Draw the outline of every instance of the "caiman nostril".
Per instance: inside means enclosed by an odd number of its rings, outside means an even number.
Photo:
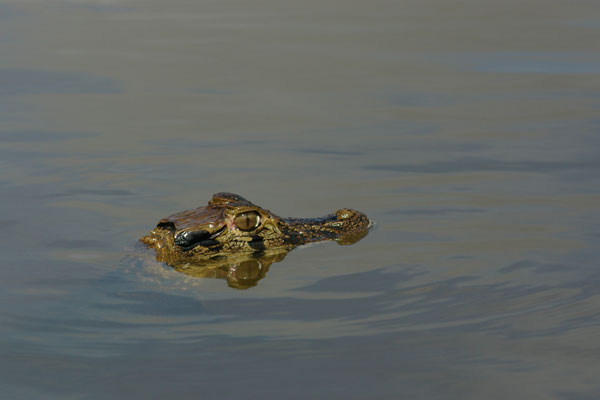
[[[174,237],[174,241],[178,246],[183,247],[189,247],[195,244],[203,241],[209,239],[211,235],[208,231],[200,230],[198,231],[186,231],[178,232]]]

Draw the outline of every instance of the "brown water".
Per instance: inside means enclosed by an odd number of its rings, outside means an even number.
[[[1,399],[103,399],[107,398],[300,399],[594,399],[600,397],[600,12],[596,1],[321,1],[285,2],[271,1],[4,0],[0,2],[0,382]],[[136,242],[163,216],[202,205],[217,191],[234,191],[282,216],[314,217],[345,207],[362,210],[378,223],[376,229],[354,246],[326,244],[297,249],[271,268],[257,286],[246,290],[231,290],[224,280],[192,278],[154,261]]]

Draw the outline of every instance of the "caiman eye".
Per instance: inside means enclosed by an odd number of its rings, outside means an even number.
[[[260,214],[255,211],[244,212],[239,214],[235,216],[234,221],[235,225],[242,231],[250,231],[258,227],[260,223]]]

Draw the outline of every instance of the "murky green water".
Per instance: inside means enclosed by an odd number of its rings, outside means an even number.
[[[0,385],[3,399],[102,399],[106,398],[303,399],[592,399],[600,396],[600,113],[600,14],[597,2],[521,1],[358,1],[202,1],[0,0]],[[321,216],[344,206],[362,210],[378,223],[376,229],[353,247],[328,243],[294,250],[250,290],[233,290],[224,280],[192,278],[155,261],[136,241],[163,216],[205,204],[214,192],[234,191],[282,216]]]

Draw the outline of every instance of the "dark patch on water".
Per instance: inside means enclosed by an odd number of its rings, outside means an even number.
[[[367,154],[361,151],[343,150],[339,149],[315,148],[292,148],[288,150],[290,151],[303,154],[328,155],[335,156],[357,156]]]
[[[507,266],[500,269],[499,272],[504,273],[508,273],[520,270],[527,269],[531,269],[537,273],[562,272],[568,271],[573,269],[573,267],[556,263],[552,264],[546,263],[541,263],[536,261],[528,260],[523,260]]]
[[[39,130],[41,131],[0,131],[0,141],[4,142],[19,143],[51,142],[65,141],[67,140],[93,137],[98,135],[92,133],[76,132],[46,131]]]
[[[473,213],[482,213],[487,211],[485,209],[475,208],[437,208],[439,209],[432,208],[428,209],[422,208],[420,209],[397,209],[386,211],[385,214],[394,215],[406,215],[433,216],[454,214]]]
[[[450,95],[443,96],[438,93],[434,94],[430,94],[414,92],[410,93],[406,92],[394,92],[392,93],[388,93],[381,96],[385,103],[393,106],[408,107],[418,107],[445,106],[456,103],[456,96],[448,96]]]
[[[164,154],[165,149],[176,149],[178,152],[191,153],[197,152],[203,149],[218,149],[222,148],[235,149],[240,149],[240,148],[248,150],[248,147],[253,147],[264,146],[271,143],[264,140],[223,140],[215,139],[212,135],[208,135],[209,139],[204,135],[197,134],[186,138],[171,138],[157,139],[153,141],[160,149],[160,154]]]
[[[468,55],[458,58],[454,56],[450,62],[459,64],[473,70],[491,73],[522,74],[551,74],[568,75],[587,74],[591,75],[598,74],[600,70],[600,59],[597,53],[569,52],[515,52]]]
[[[129,190],[123,189],[98,188],[94,189],[84,188],[70,188],[68,189],[64,188],[60,192],[49,190],[43,194],[39,194],[39,198],[47,199],[51,199],[69,197],[84,197],[88,196],[94,198],[100,196],[115,196],[119,197],[126,196],[133,196],[137,194]]]
[[[466,157],[448,161],[435,161],[424,164],[384,164],[366,165],[364,168],[368,170],[375,170],[395,172],[424,173],[452,173],[486,171],[526,172],[533,173],[542,173],[561,172],[579,170],[597,169],[600,165],[599,161],[507,161],[488,158],[470,157]]]
[[[47,94],[111,94],[122,93],[124,89],[122,84],[112,79],[92,75],[87,73],[66,71],[56,71],[32,69],[0,69],[0,96],[13,96]]]
[[[145,291],[126,291],[112,294],[114,298],[122,301],[116,304],[99,304],[94,307],[105,309],[121,310],[130,313],[148,315],[160,315],[165,316],[172,315],[177,316],[206,314],[206,310],[201,302],[193,298],[185,296],[165,294],[157,292]]]
[[[55,248],[74,249],[88,249],[92,248],[97,249],[104,249],[108,247],[108,244],[102,241],[96,240],[74,239],[63,239],[59,240],[54,240],[47,243],[46,244],[47,247]]]
[[[155,398],[172,397],[184,399],[198,398],[223,399],[245,398],[252,399],[272,399],[274,393],[281,393],[287,399],[397,399],[400,392],[403,398],[469,398],[472,387],[456,384],[474,379],[472,372],[457,367],[472,364],[479,346],[464,351],[457,357],[453,348],[457,343],[466,344],[468,337],[424,332],[418,335],[406,334],[401,336],[382,334],[374,336],[367,341],[360,337],[343,336],[324,340],[285,339],[274,341],[258,337],[238,338],[222,335],[205,337],[197,342],[141,341],[132,340],[121,344],[115,344],[104,349],[105,356],[90,357],[83,355],[58,354],[40,349],[0,342],[0,351],[4,362],[0,365],[1,381],[20,396],[24,387],[32,387],[28,378],[31,371],[45,371],[36,380],[35,386],[45,399],[52,395],[56,398]],[[506,361],[491,355],[484,366],[494,362],[506,365]],[[63,376],[72,378],[78,384],[64,385]],[[160,377],[166,374],[168,378],[168,385]]]
[[[414,278],[425,274],[425,272],[412,267],[408,267],[400,271],[390,272],[383,268],[370,271],[331,277],[322,279],[312,284],[295,289],[295,291],[320,292],[353,292],[359,290],[365,292],[387,292],[395,289],[398,282],[409,282]]]
[[[106,196],[131,196],[136,194],[130,190],[122,189],[114,189],[106,188],[104,189],[100,188],[96,189],[82,188],[76,189],[70,189],[67,191],[71,194],[76,195],[82,194],[81,195]]]
[[[0,19],[10,19],[16,17],[22,16],[26,14],[25,11],[12,5],[6,4],[0,4]]]
[[[104,329],[121,329],[133,326],[134,324],[112,321],[105,319],[67,318],[56,318],[37,316],[29,316],[21,314],[18,315],[7,312],[0,312],[0,317],[4,325],[15,329],[32,332],[59,333],[65,334],[70,333],[79,333],[88,330],[94,331]]]
[[[202,95],[231,95],[236,93],[237,92],[231,90],[217,89],[212,89],[204,88],[206,89],[196,88],[198,89],[193,89],[189,90],[190,93]]]

